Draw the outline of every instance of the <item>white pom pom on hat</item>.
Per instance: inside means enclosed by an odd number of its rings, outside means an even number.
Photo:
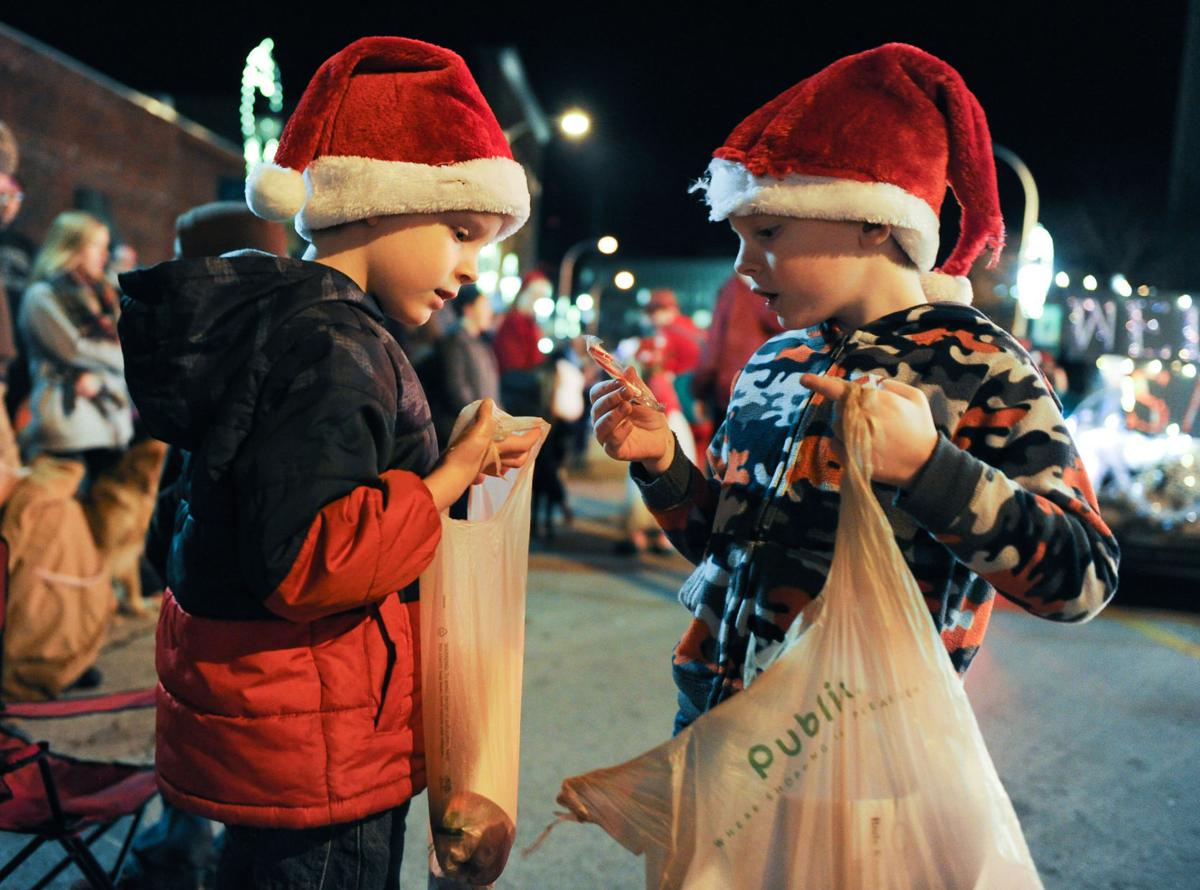
[[[269,220],[280,221],[292,218],[304,208],[308,197],[308,191],[303,174],[296,170],[269,163],[261,163],[252,170],[246,182],[246,201],[250,210],[258,216]]]
[[[970,305],[973,299],[973,291],[970,280],[966,276],[958,275],[950,275],[939,272],[929,272],[920,274],[921,288],[930,302],[954,302]]]

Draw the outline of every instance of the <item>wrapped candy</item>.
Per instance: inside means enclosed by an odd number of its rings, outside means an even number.
[[[611,378],[620,380],[633,395],[632,403],[650,408],[664,413],[665,407],[654,396],[647,385],[641,381],[631,381],[625,377],[626,367],[604,348],[600,339],[589,334],[585,339],[588,354]]]

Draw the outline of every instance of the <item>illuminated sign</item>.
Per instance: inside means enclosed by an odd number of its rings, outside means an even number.
[[[1102,355],[1119,355],[1137,359],[1173,359],[1192,360],[1200,357],[1200,307],[1188,299],[1164,296],[1125,298],[1101,293],[1065,296],[1062,327],[1057,345],[1064,360],[1094,359]],[[1050,342],[1040,343],[1036,340],[1050,340],[1049,332],[1044,332],[1034,340],[1037,346],[1053,346]]]

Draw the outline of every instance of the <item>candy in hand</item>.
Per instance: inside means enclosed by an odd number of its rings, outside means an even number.
[[[645,406],[658,411],[665,411],[665,407],[658,401],[644,384],[640,385],[629,380],[625,377],[626,367],[604,348],[600,339],[589,334],[585,339],[588,354],[610,377],[621,381],[634,396],[631,403]]]

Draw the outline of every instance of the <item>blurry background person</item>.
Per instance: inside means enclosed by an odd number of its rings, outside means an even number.
[[[22,294],[28,285],[31,266],[38,247],[13,226],[25,201],[24,188],[13,173],[0,173],[0,303],[0,364],[3,368],[4,404],[7,410],[2,422],[11,425],[20,407],[26,404],[30,390],[29,370],[15,324]]]
[[[457,318],[437,343],[433,360],[424,363],[417,371],[430,403],[441,450],[446,450],[454,423],[463,407],[475,401],[490,398],[501,408],[499,367],[491,344],[486,336],[491,330],[494,314],[490,298],[472,285],[464,285],[451,303]]]
[[[25,346],[32,383],[29,424],[18,434],[23,453],[28,457],[46,453],[82,461],[86,468],[85,489],[98,475],[115,464],[133,437],[132,409],[124,377],[124,362],[116,327],[118,312],[116,294],[105,276],[109,255],[109,231],[104,223],[87,213],[72,211],[60,214],[53,223],[31,271],[32,283],[22,298],[18,326]]]
[[[543,336],[535,316],[534,306],[539,299],[551,296],[552,288],[548,278],[541,272],[535,271],[527,274],[513,303],[502,319],[494,339],[494,348],[500,372],[501,400],[508,412],[515,416],[533,416],[548,417],[552,381],[538,372],[546,362],[548,356],[540,351],[539,343]]]
[[[282,224],[261,219],[250,212],[244,201],[211,202],[194,207],[179,216],[176,221],[175,251],[178,258],[200,258],[220,255],[236,250],[251,249],[282,256],[287,256],[287,232]]]
[[[692,373],[697,366],[705,337],[689,316],[681,313],[677,297],[673,290],[663,288],[652,290],[646,310],[655,331],[665,339],[661,363],[664,370],[678,376]]]
[[[714,425],[719,427],[726,414],[733,381],[751,356],[763,343],[783,330],[778,318],[767,306],[765,299],[753,293],[746,279],[734,273],[718,292],[713,318],[691,384],[693,397],[707,405]]]
[[[696,463],[696,445],[674,384],[674,376],[668,369],[670,344],[661,332],[640,340],[635,358],[642,376],[655,398],[663,405],[669,428],[675,435],[681,452],[692,462]],[[615,552],[622,555],[641,555],[649,550],[658,554],[668,553],[672,548],[664,532],[645,506],[640,493],[630,475],[626,473],[626,492],[623,512],[625,537],[615,546]]]
[[[110,258],[106,273],[106,277],[109,283],[114,289],[118,288],[118,281],[119,275],[137,268],[139,264],[137,252],[133,246],[127,243],[119,243],[110,250]]]
[[[0,267],[0,505],[5,501],[16,479],[15,473],[5,471],[20,467],[20,459],[8,412],[4,407],[7,394],[9,370],[17,356],[15,332],[7,297],[7,287],[3,267]],[[9,132],[7,139],[14,144],[11,150],[5,150],[7,128],[0,122],[0,231],[7,229],[15,219],[22,206],[24,194],[14,175],[16,158],[15,143]]]
[[[646,312],[657,341],[660,354],[658,363],[659,371],[667,375],[678,396],[677,401],[691,429],[691,435],[699,452],[703,453],[712,434],[712,426],[707,406],[692,397],[691,382],[698,364],[705,339],[705,335],[688,316],[681,312],[676,294],[671,289],[652,289]]]
[[[11,129],[4,122],[0,120],[0,173],[8,175],[14,174],[17,168],[19,159],[19,151],[16,139]]]
[[[112,591],[101,557],[89,536],[85,515],[75,496],[83,471],[79,464],[46,460],[23,472],[6,402],[11,371],[24,383],[17,395],[28,394],[28,371],[19,357],[8,292],[20,287],[20,281],[7,280],[9,254],[0,264],[0,504],[3,508],[0,530],[10,545],[6,605],[5,656],[0,684],[4,697],[14,701],[53,698],[69,688],[95,688],[103,678],[93,664],[106,636],[113,605]],[[19,214],[25,196],[15,175],[19,157],[16,139],[10,129],[0,121],[0,233],[6,232]]]
[[[131,436],[132,424],[115,327],[115,296],[104,281],[108,239],[107,227],[87,214],[64,214],[56,221],[34,267],[38,277],[22,300],[21,330],[30,362],[35,394],[42,399],[21,438],[33,462],[6,502],[0,530],[11,544],[7,632],[3,682],[5,694],[13,698],[52,698],[69,688],[94,688],[103,678],[93,664],[105,638],[115,602],[108,563],[94,541],[86,511],[76,497],[86,472],[116,459]],[[103,402],[95,399],[111,387],[116,394]]]
[[[565,466],[572,434],[572,425],[580,420],[585,413],[584,376],[569,341],[559,341],[538,371],[549,388],[549,402],[543,416],[552,424],[533,470],[531,513],[531,531],[535,538],[552,539],[555,534],[555,512],[559,510],[564,524],[571,525],[574,519],[565,482]]]

